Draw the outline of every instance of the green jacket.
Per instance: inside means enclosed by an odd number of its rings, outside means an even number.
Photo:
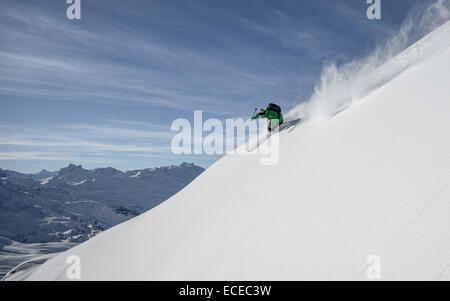
[[[278,113],[276,112],[271,110],[267,110],[267,108],[264,112],[264,118],[268,118],[270,120],[278,119],[280,125],[281,124],[283,123],[283,116],[281,112],[278,116]],[[260,118],[259,112],[251,119],[256,119]]]

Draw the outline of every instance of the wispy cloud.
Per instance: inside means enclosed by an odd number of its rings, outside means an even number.
[[[151,154],[170,153],[170,140],[173,135],[169,130],[152,131],[129,128],[125,128],[124,124],[131,124],[135,122],[120,121],[120,126],[114,126],[110,123],[97,125],[83,124],[75,124],[63,125],[52,128],[33,128],[17,126],[0,126],[0,160],[45,160],[70,161],[75,159],[79,161],[92,161],[92,156],[104,156],[103,160],[114,161],[117,154],[134,154],[138,153]],[[147,123],[147,126],[153,127],[155,126]]]
[[[241,117],[247,118],[255,106],[262,106],[270,102],[278,102],[285,111],[309,97],[324,65],[331,61],[339,65],[366,54],[360,47],[375,44],[377,35],[389,32],[393,26],[388,22],[368,22],[365,16],[365,3],[357,4],[353,1],[201,1],[178,1],[176,6],[169,1],[87,1],[81,21],[68,21],[64,13],[67,6],[64,2],[48,0],[3,0],[0,12],[0,123],[0,159],[4,162],[25,160],[29,166],[31,160],[44,161],[106,162],[110,160],[136,166],[144,162],[164,162],[153,158],[182,159],[170,153],[170,142],[173,135],[169,128],[171,121],[177,118],[192,118],[192,110],[203,110],[206,116],[220,119]],[[212,157],[191,156],[194,160],[210,161]],[[402,9],[409,0],[398,0]]]
[[[113,28],[107,32],[86,25],[75,26],[70,22],[47,13],[38,7],[31,10],[22,4],[16,8],[9,8],[2,11],[2,17],[0,34],[5,42],[0,47],[0,94],[47,99],[122,102],[134,102],[158,105],[164,107],[189,110],[196,108],[222,115],[233,113],[223,109],[223,104],[237,102],[236,98],[249,93],[258,93],[270,89],[287,89],[282,77],[257,72],[240,64],[239,58],[244,50],[234,49],[230,54],[211,53],[197,49],[191,49],[180,44],[170,46],[154,40],[145,33],[124,24]],[[125,54],[133,60],[123,59]]]
[[[74,162],[81,163],[112,164],[120,162],[122,161],[118,160],[102,158],[92,158],[88,159],[84,157],[71,156],[64,153],[52,152],[0,152],[0,161],[53,161]]]

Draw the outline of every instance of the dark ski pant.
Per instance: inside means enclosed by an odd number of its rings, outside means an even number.
[[[278,119],[270,119],[269,121],[268,128],[269,133],[273,129],[282,124],[282,122],[280,123]]]

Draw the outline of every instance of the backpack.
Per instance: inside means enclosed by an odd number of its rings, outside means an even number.
[[[281,109],[280,106],[276,105],[278,104],[271,103],[269,105],[268,103],[267,109],[275,112],[279,115],[281,113]]]

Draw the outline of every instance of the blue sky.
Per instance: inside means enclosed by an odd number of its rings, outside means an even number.
[[[121,1],[81,0],[82,20],[67,20],[65,0],[0,0],[0,168],[32,173],[43,169],[56,170],[71,163],[80,164],[87,168],[110,166],[125,170],[191,162],[206,167],[218,159],[218,155],[173,155],[169,146],[175,133],[170,131],[172,120],[179,118],[193,119],[193,110],[202,110],[205,118],[228,118],[249,117],[255,107],[263,107],[270,101],[277,101],[285,112],[309,98],[324,66],[331,62],[342,64],[369,54],[375,46],[389,37],[399,28],[406,15],[416,6],[433,1],[405,0],[382,0],[382,20],[371,21],[366,18],[366,0],[263,1],[205,0],[147,0]]]

